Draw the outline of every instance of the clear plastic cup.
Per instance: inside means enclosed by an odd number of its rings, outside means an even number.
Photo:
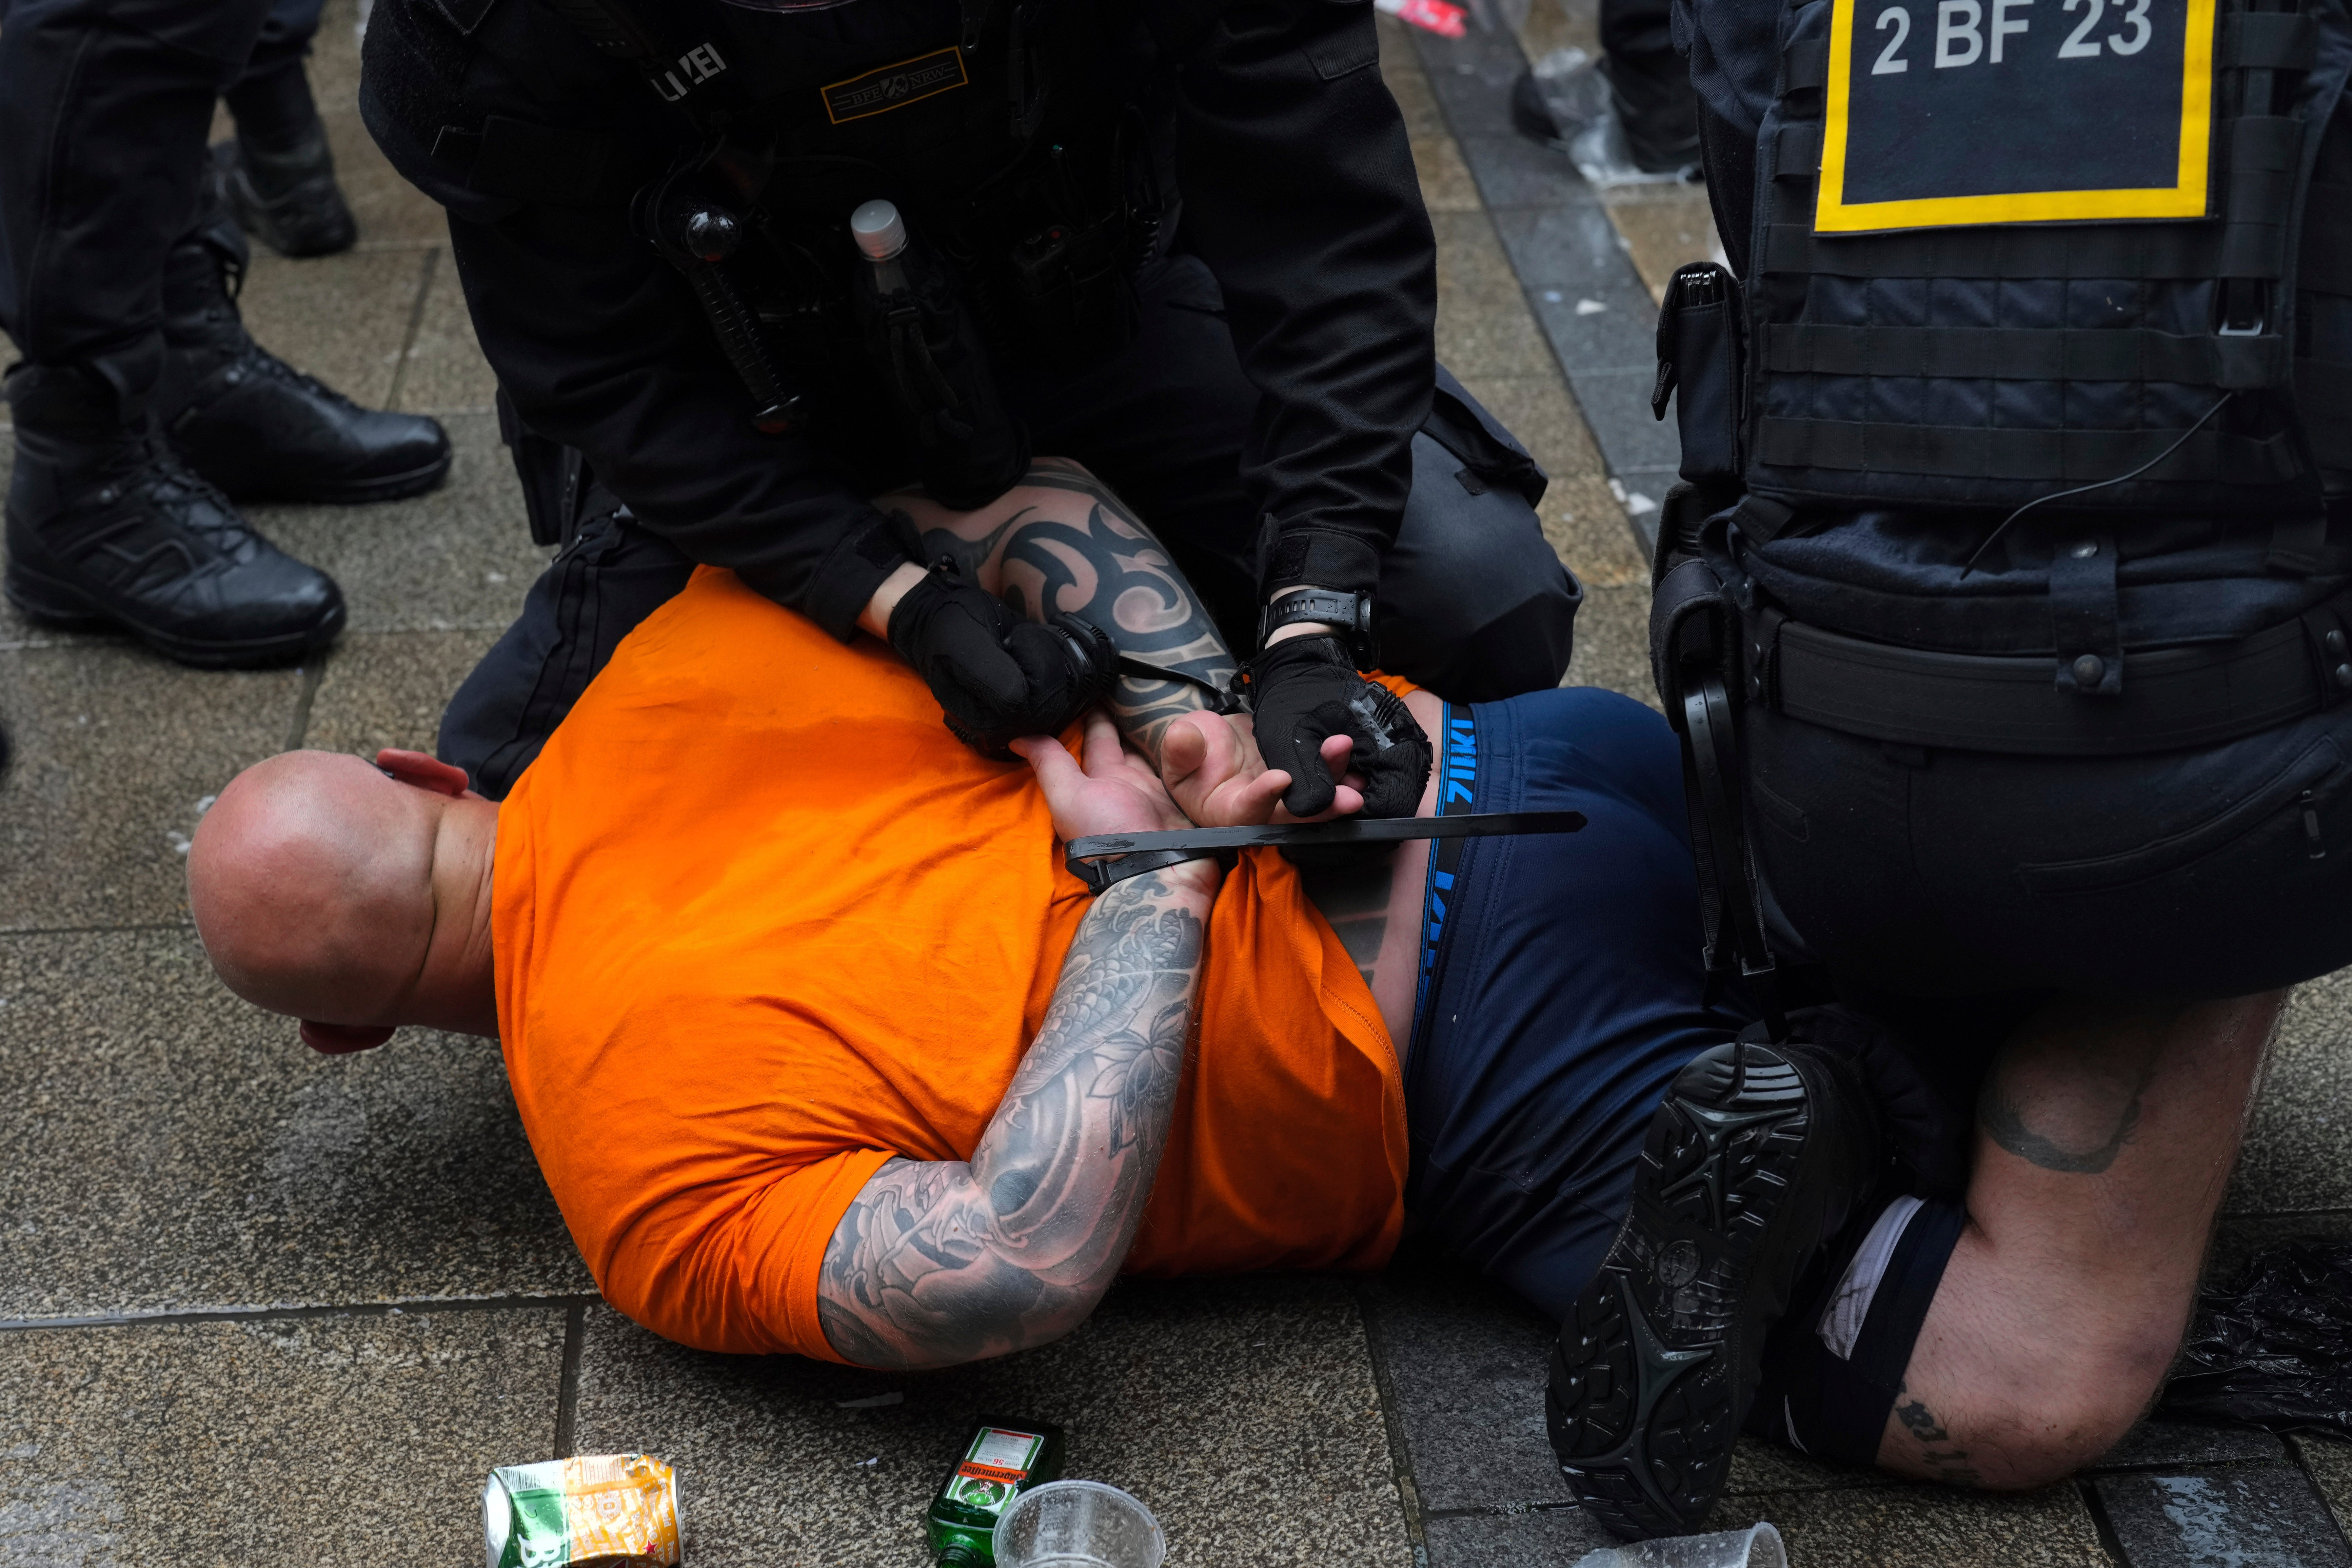
[[[1745,1530],[1691,1536],[1664,1538],[1602,1549],[1581,1558],[1575,1568],[1789,1568],[1785,1548],[1777,1529],[1767,1521]]]
[[[1154,1517],[1139,1500],[1118,1488],[1088,1480],[1060,1480],[1044,1484],[1020,1495],[1000,1518],[992,1535],[996,1568],[1159,1568],[1166,1552],[1164,1537]]]

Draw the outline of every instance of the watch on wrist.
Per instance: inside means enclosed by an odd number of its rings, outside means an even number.
[[[1289,591],[1274,598],[1261,610],[1257,646],[1263,652],[1271,634],[1281,627],[1308,621],[1336,625],[1358,669],[1370,670],[1378,667],[1378,648],[1371,632],[1372,600],[1370,594],[1307,588]]]

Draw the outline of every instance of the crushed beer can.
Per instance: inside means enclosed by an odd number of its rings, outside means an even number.
[[[672,1467],[650,1455],[625,1454],[569,1458],[493,1469],[485,1490],[486,1568],[603,1568],[649,1563],[676,1568],[682,1560],[676,1479]]]

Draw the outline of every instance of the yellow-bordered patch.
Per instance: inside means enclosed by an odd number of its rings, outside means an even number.
[[[2200,218],[2210,212],[2216,0],[1833,0],[1815,231],[1832,233],[2040,222]],[[1857,47],[1857,30],[1867,16],[1872,35]]]
[[[926,55],[892,64],[820,89],[830,120],[837,124],[886,112],[969,84],[961,49],[951,46]]]

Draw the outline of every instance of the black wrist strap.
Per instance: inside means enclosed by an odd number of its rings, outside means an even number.
[[[1393,843],[1416,840],[1571,832],[1583,829],[1588,820],[1580,811],[1563,810],[1465,814],[1423,818],[1372,819],[1347,818],[1318,823],[1188,829],[1123,835],[1089,835],[1072,841],[1065,847],[1066,867],[1097,893],[1125,877],[1215,852],[1263,846],[1316,846]],[[1089,857],[1119,857],[1097,862]]]
[[[1378,667],[1378,649],[1371,633],[1372,600],[1369,594],[1336,592],[1315,589],[1295,589],[1277,595],[1261,610],[1257,645],[1263,653],[1273,632],[1286,626],[1312,621],[1339,627],[1339,637],[1360,670]]]

